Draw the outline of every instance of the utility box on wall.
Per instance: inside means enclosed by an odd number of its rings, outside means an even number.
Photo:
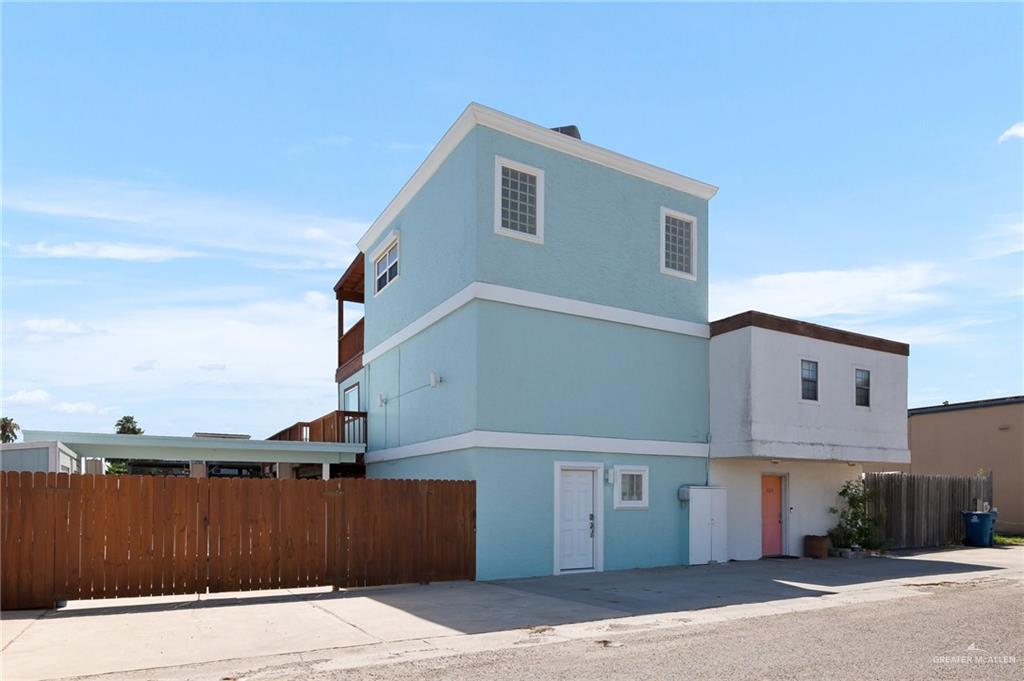
[[[686,486],[679,489],[679,498],[689,504],[689,564],[694,565],[712,562],[725,562],[727,558],[727,513],[726,496],[727,490],[723,487]]]

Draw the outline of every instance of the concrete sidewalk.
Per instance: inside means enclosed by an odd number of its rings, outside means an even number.
[[[319,589],[75,602],[57,611],[3,612],[2,675],[5,679],[45,679],[113,673],[122,678],[184,678],[259,677],[259,671],[315,657],[323,669],[347,668],[398,660],[581,638],[622,629],[645,629],[840,606],[844,604],[920,595],[911,585],[987,578],[1024,578],[1024,547],[944,551],[855,560],[768,560],[705,566],[585,574],[487,583],[458,582],[363,589],[340,592]]]

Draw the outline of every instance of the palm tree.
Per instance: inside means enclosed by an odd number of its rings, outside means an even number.
[[[15,442],[21,429],[19,425],[10,417],[3,416],[5,417],[0,417],[0,442],[5,444]]]
[[[115,432],[118,434],[127,434],[140,435],[144,433],[144,431],[138,424],[134,416],[129,415],[125,415],[118,420],[115,425]]]
[[[122,434],[143,435],[144,431],[137,422],[134,416],[128,415],[124,415],[115,423],[115,433]],[[127,474],[127,460],[121,459],[107,459],[107,474]]]

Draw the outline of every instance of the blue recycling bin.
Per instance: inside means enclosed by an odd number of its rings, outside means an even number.
[[[962,512],[965,525],[965,544],[972,546],[983,547],[991,547],[993,543],[994,523],[995,518],[993,513],[989,512]]]

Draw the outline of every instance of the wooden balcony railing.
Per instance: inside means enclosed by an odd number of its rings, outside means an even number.
[[[338,366],[335,376],[335,382],[341,382],[362,368],[362,356],[364,344],[364,324],[362,318],[338,339]]]
[[[366,444],[366,412],[339,411],[335,410],[313,421],[296,423],[267,438],[269,440],[276,440],[310,442],[332,442],[362,444]]]

